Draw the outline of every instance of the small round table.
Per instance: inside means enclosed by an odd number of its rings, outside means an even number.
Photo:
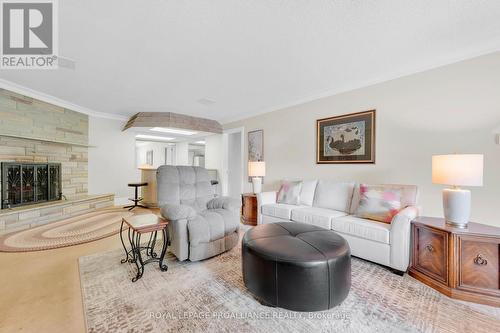
[[[145,265],[151,262],[159,262],[159,267],[161,271],[168,271],[168,266],[163,263],[169,241],[167,225],[169,221],[153,214],[145,214],[141,215],[136,215],[131,217],[123,218],[120,229],[120,237],[125,253],[125,258],[121,260],[121,263],[129,262],[136,264],[137,269],[137,273],[131,282],[135,282],[143,276]],[[161,253],[159,257],[154,250],[158,232],[163,232],[163,244]],[[128,237],[131,250],[127,250],[123,237],[124,228],[125,224],[128,228]],[[141,246],[141,236],[146,233],[150,233],[149,240],[146,246]],[[149,259],[143,260],[141,251],[145,251],[146,255]]]

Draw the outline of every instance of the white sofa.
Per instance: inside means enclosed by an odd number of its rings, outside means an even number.
[[[354,182],[339,182],[327,180],[303,181],[298,205],[281,204],[276,202],[277,192],[262,192],[257,195],[258,211],[258,224],[288,221],[307,223],[333,230],[343,236],[349,243],[352,255],[387,266],[399,273],[406,271],[409,264],[410,248],[410,233],[411,221],[418,216],[419,210],[417,206],[418,190],[416,186],[410,185],[380,185],[392,188],[400,188],[402,192],[402,203],[404,208],[395,216],[390,224],[359,218],[354,215],[359,203],[359,185]]]

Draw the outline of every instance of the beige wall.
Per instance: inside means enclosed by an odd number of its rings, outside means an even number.
[[[472,188],[473,200],[473,220],[500,226],[500,218],[497,212],[500,205],[500,145],[496,143],[495,136],[500,126],[500,52],[410,76],[321,99],[224,125],[226,129],[243,126],[246,132],[258,129],[264,129],[264,153],[267,169],[264,189],[278,189],[281,178],[354,180],[360,182],[417,184],[421,191],[420,203],[423,207],[425,215],[442,216],[441,197],[442,186],[431,184],[431,158],[432,154],[459,153],[485,153],[485,178],[484,187]],[[377,109],[377,161],[375,165],[316,165],[315,160],[316,148],[315,129],[316,119],[372,109]],[[245,191],[251,189],[247,182]]]
[[[123,121],[109,119],[90,117],[89,126],[89,141],[91,146],[89,149],[89,194],[97,194],[110,193],[115,194],[115,200],[116,204],[123,204],[128,202],[127,198],[133,196],[133,189],[126,185],[131,182],[135,182],[140,180],[140,173],[136,166],[135,151],[135,133],[130,131],[121,131],[124,125]]]

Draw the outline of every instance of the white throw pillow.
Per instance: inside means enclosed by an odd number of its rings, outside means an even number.
[[[317,184],[317,180],[311,180],[307,181],[302,181],[302,186],[300,194],[300,204],[308,206],[312,206],[314,201],[314,196]]]
[[[302,181],[283,181],[277,196],[277,203],[295,205],[299,205],[300,201],[300,194],[302,185]]]
[[[354,182],[341,182],[329,180],[320,180],[317,185],[315,193],[314,202],[314,206],[322,208],[331,209],[344,212],[349,212],[350,207],[355,184]]]

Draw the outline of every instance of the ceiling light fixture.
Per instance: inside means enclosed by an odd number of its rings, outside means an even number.
[[[198,141],[194,142],[196,144],[204,145],[207,143],[203,140]]]
[[[147,135],[139,134],[135,136],[137,137],[135,138],[140,139],[147,139],[151,140],[168,141],[173,140],[176,138],[168,137],[157,136],[151,135]]]
[[[159,127],[155,127],[150,129],[151,131],[167,133],[185,135],[193,135],[198,133],[194,131],[192,131],[180,129],[169,128]]]
[[[198,100],[197,101],[197,102],[205,106],[210,106],[216,103],[215,101],[207,98],[202,98]]]

